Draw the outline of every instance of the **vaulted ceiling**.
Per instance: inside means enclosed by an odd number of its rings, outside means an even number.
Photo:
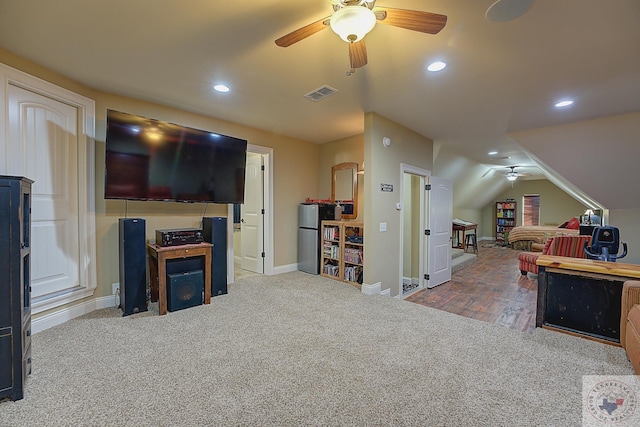
[[[273,42],[279,37],[333,13],[327,0],[216,1],[212,0],[120,0],[98,1],[74,0],[1,0],[0,5],[0,47],[96,89],[161,103],[321,144],[363,132],[363,114],[372,110],[488,167],[535,164],[530,154],[534,141],[526,152],[508,135],[640,111],[640,3],[636,0],[535,0],[523,15],[506,22],[490,22],[484,15],[495,0],[377,0],[377,6],[428,11],[448,16],[445,28],[434,36],[378,23],[365,39],[369,63],[349,76],[348,45],[328,28],[284,49]],[[316,103],[303,96],[326,84],[338,92]],[[447,62],[447,69],[434,73],[426,72],[426,66],[435,59]],[[553,107],[557,99],[574,98],[574,105],[561,109]],[[230,93],[219,93],[211,89],[216,82],[230,86]],[[523,0],[500,0],[504,3],[517,3]]]

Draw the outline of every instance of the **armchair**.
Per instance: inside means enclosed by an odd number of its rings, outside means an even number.
[[[624,283],[622,293],[622,298],[620,328],[620,341],[621,345],[625,350],[630,361],[637,375],[640,375],[640,281],[634,280],[629,280]]]
[[[540,255],[551,255],[578,258],[586,258],[584,251],[585,244],[589,244],[591,240],[591,236],[583,235],[561,235],[548,238],[542,252],[529,252],[523,251],[518,254],[519,266],[522,275],[526,275],[528,271],[534,274],[538,274],[538,268],[536,261]]]

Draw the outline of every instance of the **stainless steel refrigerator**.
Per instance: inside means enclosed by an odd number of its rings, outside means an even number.
[[[298,211],[298,222],[299,226],[298,235],[298,270],[312,274],[319,274],[320,270],[321,240],[320,236],[321,230],[321,221],[335,219],[336,205],[332,204],[312,203],[300,203]]]

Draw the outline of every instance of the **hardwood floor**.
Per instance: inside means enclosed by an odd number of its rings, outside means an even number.
[[[535,323],[537,292],[537,277],[532,275],[522,276],[518,268],[517,254],[521,251],[499,247],[490,247],[492,242],[479,242],[478,260],[466,268],[452,274],[452,280],[432,289],[423,289],[404,298],[408,301],[509,328],[530,334],[535,328]]]

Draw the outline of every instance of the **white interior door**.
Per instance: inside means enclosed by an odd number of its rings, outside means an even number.
[[[431,233],[428,239],[427,263],[429,278],[427,282],[427,287],[431,288],[451,280],[451,242],[450,242],[452,227],[452,181],[443,178],[435,177],[430,177],[429,181],[431,185],[431,189],[427,194],[429,218],[428,221]]]
[[[77,122],[78,112],[75,107],[10,84],[8,90],[9,136],[7,169],[9,174],[25,176],[35,181],[32,188],[32,262],[31,266],[32,297],[36,298],[67,290],[79,286],[79,274],[78,165],[78,130]]]
[[[264,250],[263,233],[263,209],[264,205],[263,200],[263,184],[262,155],[248,152],[247,159],[245,181],[245,197],[244,204],[241,205],[241,268],[247,270],[262,274],[264,271],[264,259],[262,255]]]

